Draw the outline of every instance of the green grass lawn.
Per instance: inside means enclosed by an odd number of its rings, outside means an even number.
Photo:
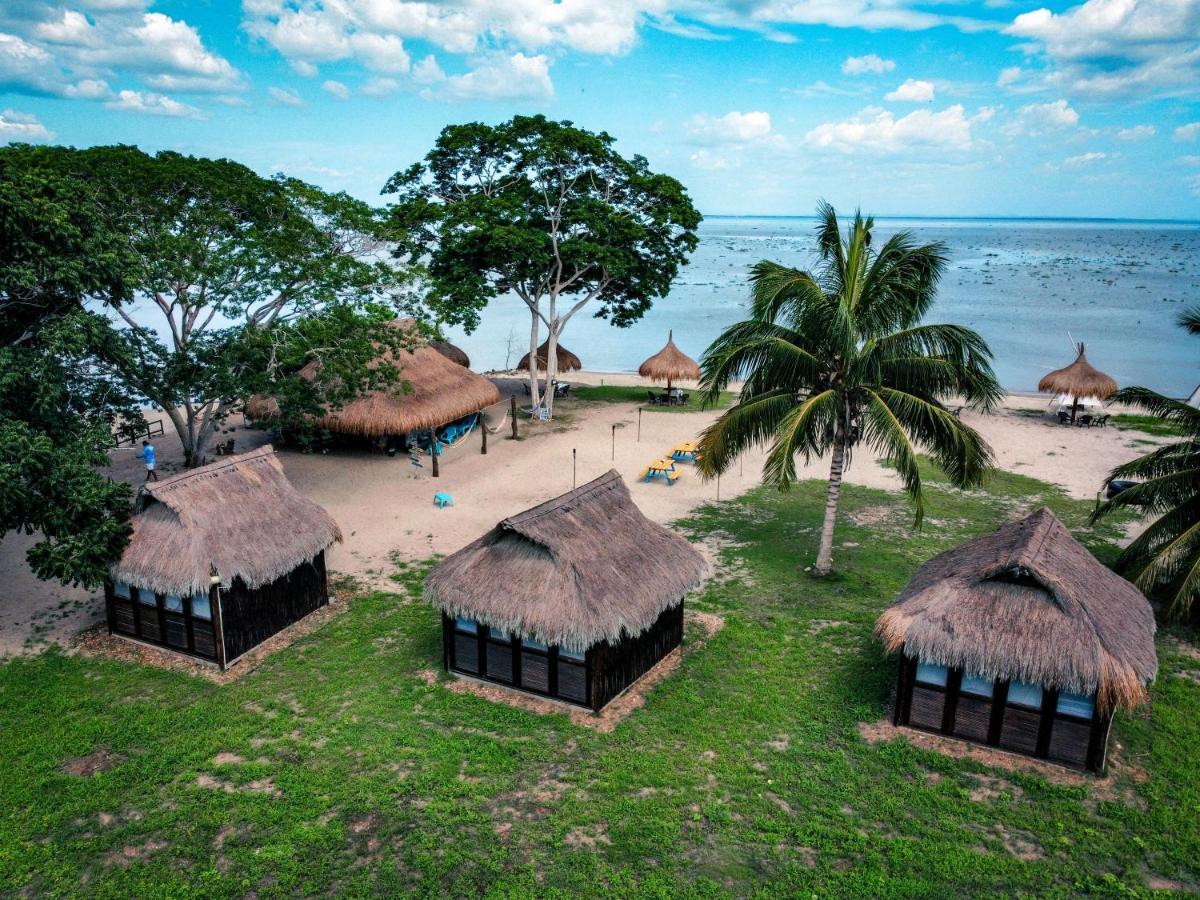
[[[697,390],[685,391],[690,395],[687,403],[680,405],[649,405],[647,392],[651,390],[657,393],[663,393],[662,387],[612,386],[586,386],[572,387],[572,395],[581,400],[592,402],[629,402],[643,404],[647,409],[668,412],[689,412],[709,408],[726,408],[734,402],[734,392],[723,391],[715,407],[705,407],[701,401],[701,392]]]
[[[1158,437],[1179,437],[1181,433],[1177,425],[1154,416],[1135,414],[1117,414],[1112,417],[1111,424],[1122,430],[1132,430]]]
[[[726,626],[609,735],[453,692],[420,676],[441,659],[439,617],[417,598],[424,566],[406,566],[397,575],[396,592],[360,596],[344,613],[237,682],[222,687],[175,673],[53,653],[0,666],[0,893],[153,897],[342,894],[633,896],[1072,896],[1082,893],[1147,895],[1151,878],[1200,883],[1200,661],[1179,630],[1160,634],[1161,675],[1147,711],[1116,720],[1111,746],[1123,764],[1118,781],[1102,794],[955,760],[899,742],[867,745],[857,726],[883,717],[895,670],[870,633],[873,621],[918,565],[934,553],[1043,503],[1051,506],[1086,544],[1110,560],[1118,523],[1085,528],[1088,505],[1022,476],[1000,475],[985,492],[960,493],[934,485],[924,530],[915,534],[907,505],[893,494],[847,486],[835,550],[839,573],[824,581],[803,574],[816,545],[824,485],[808,482],[785,494],[765,489],[700,511],[680,526],[690,537],[719,545],[720,573],[691,604],[726,617]],[[89,778],[66,774],[63,765],[100,747],[115,755],[113,767]]]

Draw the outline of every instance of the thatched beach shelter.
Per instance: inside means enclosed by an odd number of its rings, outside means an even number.
[[[444,664],[448,670],[599,710],[682,642],[683,596],[700,583],[705,570],[704,558],[685,539],[646,518],[636,507],[624,482],[614,470],[568,493],[500,522],[490,531],[441,562],[425,580],[425,596],[443,612]]]
[[[1074,421],[1081,401],[1090,398],[1101,401],[1115,393],[1118,387],[1115,381],[1109,376],[1093,367],[1086,358],[1084,344],[1079,342],[1077,359],[1070,365],[1050,372],[1040,380],[1038,387],[1039,392],[1066,395],[1070,398],[1071,412],[1071,421]]]
[[[147,484],[139,495],[140,510],[132,517],[133,535],[121,557],[112,567],[105,591],[109,632],[216,662],[222,669],[264,640],[328,602],[324,551],[342,537],[338,526],[324,509],[298,492],[287,479],[270,445]]]
[[[313,424],[334,433],[376,438],[398,436],[437,428],[476,413],[500,400],[499,390],[490,380],[454,362],[423,339],[414,335],[417,345],[411,350],[402,350],[382,356],[379,363],[397,365],[404,384],[366,394],[313,420]],[[273,399],[257,397],[246,403],[246,413],[252,419],[269,421],[278,414],[278,406]],[[315,377],[318,363],[313,360],[300,371],[302,377]],[[413,329],[412,319],[400,319],[392,327]]]
[[[580,358],[559,343],[556,348],[557,370],[559,373],[580,370],[582,366]],[[548,347],[548,339],[537,350],[537,367],[539,371],[547,371]],[[517,364],[516,370],[529,371],[529,353],[526,353]]]
[[[1147,701],[1146,685],[1157,676],[1154,615],[1146,599],[1133,585],[1104,566],[1080,545],[1049,509],[1045,509],[939,555],[923,566],[878,621],[875,629],[888,651],[901,651],[895,722],[1099,772],[1103,769],[1108,732],[1114,710],[1129,709]]]
[[[449,360],[465,368],[470,368],[470,358],[462,349],[451,343],[442,341],[431,341],[430,346]]]
[[[671,388],[672,382],[686,380],[699,380],[701,373],[698,363],[680,351],[673,341],[673,332],[669,332],[668,342],[664,348],[643,362],[639,368],[639,375],[655,381],[666,381],[668,392]]]

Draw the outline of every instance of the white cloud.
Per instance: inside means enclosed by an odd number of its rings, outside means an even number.
[[[939,111],[921,109],[897,119],[891,111],[877,107],[868,107],[847,120],[820,124],[806,134],[804,143],[815,149],[846,153],[860,153],[878,155],[897,155],[912,150],[966,151],[973,146],[972,125],[990,118],[991,110],[982,111],[977,117],[967,118],[963,106],[956,104]]]
[[[203,119],[201,111],[194,107],[180,102],[161,94],[128,90],[121,90],[115,99],[109,101],[104,105],[111,109],[165,117]]]
[[[997,79],[997,86],[1002,87],[1010,86],[1019,81],[1022,75],[1022,70],[1020,66],[1005,67],[999,75]]]
[[[882,74],[895,70],[895,62],[889,59],[884,59],[875,54],[868,54],[863,56],[849,57],[841,64],[841,71],[845,74],[854,76],[865,74]]]
[[[1064,98],[1054,101],[1038,104],[1032,104],[1021,107],[1010,121],[1004,128],[1005,133],[1011,136],[1026,135],[1035,137],[1051,132],[1060,131],[1074,127],[1079,123],[1079,115]]]
[[[347,100],[350,96],[350,90],[344,83],[333,80],[327,80],[323,83],[322,87],[327,93],[339,100]]]
[[[1121,129],[1117,131],[1116,135],[1119,140],[1130,142],[1141,141],[1152,137],[1157,133],[1156,126],[1140,124],[1130,127]]]
[[[304,101],[294,90],[272,86],[268,88],[268,93],[273,102],[280,105],[299,107],[306,105]]]
[[[428,55],[412,67],[411,76],[414,82],[418,84],[433,84],[444,80],[446,76],[433,55]]]
[[[1043,8],[1018,15],[1005,32],[1030,41],[1022,48],[1028,55],[1042,55],[1054,66],[1048,83],[1079,93],[1106,95],[1141,93],[1158,94],[1195,94],[1200,92],[1200,49],[1195,38],[1200,32],[1200,0],[1090,0],[1059,13]]]
[[[472,70],[466,73],[448,76],[438,87],[433,95],[438,99],[453,101],[482,100],[545,100],[553,97],[554,90],[549,73],[549,58],[545,55],[528,56],[520,52],[509,55],[496,54],[476,59]],[[430,89],[426,89],[425,95],[430,95]]]
[[[1188,166],[1200,166],[1200,155],[1185,155],[1177,158],[1177,161],[1183,165]]]
[[[890,101],[919,102],[928,102],[934,99],[935,90],[932,82],[912,79],[908,79],[895,90],[885,95],[885,100]]]
[[[1195,142],[1200,135],[1200,122],[1194,122],[1175,128],[1173,132],[1173,139],[1178,142]]]
[[[1108,153],[1092,151],[1066,158],[1061,165],[1066,168],[1082,168],[1110,158]]]
[[[0,141],[29,142],[51,141],[54,137],[54,133],[48,130],[34,115],[21,113],[11,109],[7,109],[0,113]]]
[[[752,142],[766,138],[771,132],[772,127],[769,114],[761,111],[742,112],[732,111],[721,116],[702,114],[694,116],[688,124],[688,134],[696,143],[713,144],[736,144]]]
[[[388,96],[394,93],[399,89],[400,85],[396,79],[384,77],[376,77],[365,82],[361,88],[361,93],[367,96],[376,97],[381,97]]]

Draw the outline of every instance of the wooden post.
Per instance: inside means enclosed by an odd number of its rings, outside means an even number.
[[[718,503],[720,499],[720,472],[717,473],[716,490],[716,499]]]
[[[221,671],[226,671],[227,656],[223,624],[223,613],[221,606],[220,588],[218,584],[210,587],[210,608],[211,620],[214,632],[216,660]]]
[[[517,441],[518,437],[517,406],[517,399],[514,394],[511,398],[511,408],[510,415],[512,427],[512,439]]]
[[[439,478],[439,466],[438,462],[439,450],[439,442],[436,434],[431,433],[431,448],[432,470],[432,478]]]
[[[641,423],[642,415],[642,407],[639,406],[638,413],[638,429],[637,440],[640,444]]]
[[[576,449],[572,448],[572,467],[573,471],[572,482],[572,489],[576,488]]]
[[[487,428],[481,411],[479,417],[479,422],[481,430],[481,455],[487,455]]]
[[[618,425],[614,424],[612,426],[612,449],[610,459],[615,461],[615,432]]]

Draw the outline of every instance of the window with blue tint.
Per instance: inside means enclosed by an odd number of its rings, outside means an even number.
[[[113,593],[115,597],[123,599],[130,599],[131,595],[129,584],[124,582],[115,582],[113,585]]]
[[[152,607],[157,606],[157,599],[155,594],[149,591],[143,589],[139,589],[138,594],[138,600],[141,604]]]
[[[477,623],[473,620],[461,617],[456,618],[455,626],[456,630],[467,633],[473,634],[477,633]]]
[[[1059,694],[1056,709],[1057,713],[1088,719],[1092,719],[1094,712],[1094,697],[1087,695],[1073,694],[1064,692]]]
[[[925,663],[918,663],[916,675],[916,679],[919,683],[944,687],[947,682],[948,671],[946,666],[942,666]]]
[[[571,650],[564,647],[559,647],[559,657],[565,659],[575,660],[583,662],[587,651],[579,650]]]
[[[181,596],[171,595],[164,595],[164,606],[167,611],[179,613],[183,613],[183,600]]]
[[[209,594],[197,594],[192,597],[192,616],[198,619],[211,620],[211,607]]]
[[[545,644],[528,637],[522,639],[522,644],[523,648],[528,649],[544,651],[548,649],[546,644]]]
[[[984,697],[991,697],[993,693],[993,683],[991,680],[974,676],[968,676],[964,675],[961,685],[961,691],[975,696]]]
[[[1040,685],[1017,681],[1012,681],[1009,686],[1008,703],[1033,708],[1040,708],[1042,704],[1042,689]]]

